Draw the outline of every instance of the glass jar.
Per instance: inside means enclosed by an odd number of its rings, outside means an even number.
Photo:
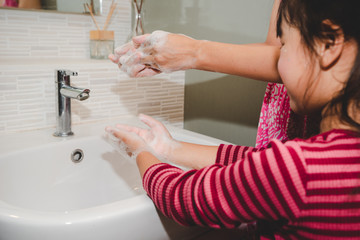
[[[114,31],[95,30],[97,31],[90,31],[90,58],[95,59],[107,59],[109,54],[114,52]]]
[[[132,17],[131,28],[131,32],[128,37],[127,42],[131,41],[132,38],[139,35],[143,35],[145,33],[144,28],[144,4],[145,0],[130,0],[131,4]]]

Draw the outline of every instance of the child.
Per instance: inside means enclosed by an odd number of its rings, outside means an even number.
[[[235,228],[245,222],[257,221],[262,239],[359,239],[360,235],[360,65],[359,43],[360,43],[359,15],[360,4],[359,0],[281,0],[276,28],[282,44],[278,65],[279,74],[288,91],[291,109],[298,114],[308,114],[321,110],[322,116],[319,134],[306,140],[297,139],[284,142],[272,140],[268,148],[264,149],[227,145],[212,147],[178,142],[173,139],[162,124],[149,117],[143,115],[139,117],[151,128],[147,130],[129,126],[119,125],[115,128],[107,128],[108,132],[121,139],[136,158],[145,189],[156,205],[165,215],[184,225],[194,225],[209,226],[216,228]],[[185,172],[173,166],[160,162],[158,158],[164,159],[198,169]]]

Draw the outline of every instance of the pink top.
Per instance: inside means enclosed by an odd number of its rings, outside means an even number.
[[[272,83],[268,83],[265,93],[259,120],[257,136],[256,143],[256,147],[260,148],[263,147],[267,147],[271,139],[277,139],[281,141],[288,139],[287,132],[288,124],[290,116],[290,107],[289,98],[285,86],[282,84]]]
[[[3,5],[3,6],[8,7],[18,7],[18,1],[14,0],[5,0],[5,1]]]
[[[321,119],[321,114],[317,113],[307,116],[299,116],[290,109],[290,100],[287,94],[287,90],[283,84],[275,83],[268,83],[263,102],[259,122],[256,143],[256,147],[259,148],[267,147],[271,139],[277,139],[281,141],[294,139],[297,138],[302,138],[306,139],[319,133],[319,127]]]
[[[269,148],[265,149],[228,145],[221,145],[218,151],[216,163],[201,170],[193,170],[185,172],[178,168],[163,163],[152,166],[146,172],[143,180],[144,188],[157,206],[165,215],[184,225],[193,225],[210,226],[216,228],[234,228],[245,222],[259,221],[263,227],[271,222],[271,239],[359,239],[360,235],[360,135],[350,131],[340,130],[334,130],[313,137],[307,140],[296,139],[284,143],[278,140],[271,140]]]
[[[305,139],[313,136],[319,133],[319,129],[321,118],[321,113],[316,113],[306,116],[301,116],[293,112],[290,108],[290,100],[284,85],[279,83],[268,83],[265,93],[260,115],[258,130],[256,138],[256,148],[266,148],[272,138],[277,139],[281,141],[298,138],[303,138]]]

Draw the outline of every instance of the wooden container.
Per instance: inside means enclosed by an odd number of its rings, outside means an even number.
[[[114,38],[114,31],[95,30],[91,31],[90,32],[90,40],[112,40],[113,42]]]

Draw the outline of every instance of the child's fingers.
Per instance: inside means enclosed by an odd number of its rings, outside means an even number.
[[[139,118],[140,120],[151,128],[153,128],[157,126],[158,124],[162,124],[160,122],[149,116],[144,114],[139,114]]]
[[[144,114],[140,114],[139,117],[140,120],[150,127],[150,128],[159,130],[161,132],[168,132],[167,128],[163,125],[163,123],[149,116]]]
[[[114,141],[113,137],[115,137],[120,140],[124,142],[125,142],[124,139],[126,136],[125,131],[121,131],[118,129],[116,129],[112,127],[106,127],[105,130],[110,136],[114,136],[110,138],[112,139],[110,140]]]
[[[119,129],[116,129],[112,134],[116,137],[122,140],[126,143],[126,140],[129,134],[129,132]]]
[[[123,124],[116,124],[116,130],[120,130],[136,133],[138,136],[139,134],[140,133],[142,129],[137,127],[127,125]]]
[[[128,131],[129,133],[136,134],[137,137],[139,137],[146,142],[150,139],[152,138],[152,134],[146,129],[136,127],[132,126],[125,125],[119,124],[117,124],[116,127],[116,129],[125,130],[123,131]]]
[[[113,127],[107,126],[105,129],[106,132],[110,134],[112,134],[115,130]]]
[[[138,135],[133,132],[125,130],[126,129],[116,128],[114,129],[112,129],[111,134],[120,140],[128,146],[130,150],[133,150],[139,147],[139,146],[141,139]]]

